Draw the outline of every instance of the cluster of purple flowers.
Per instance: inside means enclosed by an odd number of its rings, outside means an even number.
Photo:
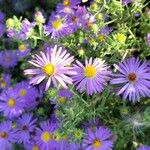
[[[45,90],[48,90],[50,86],[60,87],[67,88],[66,84],[73,84],[77,86],[77,90],[82,93],[86,90],[88,95],[91,95],[95,93],[101,93],[104,89],[108,81],[112,84],[118,85],[117,91],[117,95],[122,95],[124,99],[128,99],[134,103],[140,100],[141,97],[150,97],[150,72],[149,67],[150,63],[147,61],[142,61],[137,58],[132,57],[122,62],[115,66],[119,73],[112,73],[109,68],[109,66],[105,64],[105,62],[98,58],[94,59],[90,58],[89,60],[85,60],[85,65],[76,60],[76,64],[71,64],[74,60],[73,56],[72,56],[60,47],[58,48],[56,44],[54,47],[49,49],[46,53],[41,52],[41,57],[40,55],[36,55],[35,59],[28,62],[38,68],[34,69],[29,69],[25,70],[25,74],[32,75],[34,76],[31,79],[30,84],[35,85],[39,84],[43,81],[46,85]]]
[[[74,95],[75,94],[69,90],[71,84],[81,93],[86,92],[90,97],[94,94],[99,94],[103,92],[108,84],[114,87],[116,95],[120,96],[124,100],[128,100],[134,103],[145,97],[150,97],[150,62],[146,60],[144,62],[138,58],[132,57],[124,60],[118,64],[114,64],[114,74],[111,70],[109,65],[105,63],[105,61],[99,58],[86,58],[84,62],[78,61],[63,47],[56,45],[46,45],[45,51],[41,51],[33,56],[33,60],[28,61],[31,67],[32,68],[24,70],[24,74],[29,76],[30,80],[24,80],[12,86],[11,81],[10,68],[13,68],[17,66],[19,60],[29,55],[31,51],[30,45],[25,41],[34,35],[37,24],[44,34],[53,39],[61,38],[72,34],[80,29],[84,30],[88,32],[96,22],[96,19],[94,15],[90,13],[86,7],[79,5],[81,0],[64,0],[63,3],[59,3],[56,8],[56,12],[52,13],[47,24],[45,24],[45,19],[41,12],[38,11],[35,15],[33,23],[26,19],[21,22],[18,21],[17,28],[11,19],[7,21],[8,26],[7,31],[7,37],[12,38],[19,39],[17,50],[0,51],[0,65],[4,72],[0,77],[0,113],[5,120],[0,123],[0,149],[5,150],[11,150],[14,144],[21,144],[24,150],[105,150],[112,150],[114,146],[115,138],[114,134],[105,126],[97,120],[87,122],[83,125],[84,135],[80,143],[76,141],[70,141],[70,134],[64,136],[60,133],[61,129],[62,120],[58,118],[54,111],[48,119],[43,120],[31,112],[43,101],[43,96],[45,91],[49,92],[53,88],[57,89],[57,93],[51,104],[55,105],[54,109],[57,110],[58,107],[70,102]],[[113,30],[109,27],[105,26],[100,28],[95,36],[98,36],[100,43],[104,43],[106,36]],[[0,11],[0,37],[2,37],[5,32],[5,27],[4,23],[5,15]],[[132,0],[122,0],[123,7],[133,2]],[[150,146],[141,146],[136,150],[150,150]],[[148,33],[146,38],[148,46],[150,44],[150,33]],[[108,19],[104,18],[104,22]]]
[[[11,121],[5,121],[1,123],[0,124],[0,148],[3,149],[11,150],[12,148],[12,144],[14,143],[23,144],[24,149],[27,150],[57,150],[77,150],[82,149],[87,150],[91,149],[92,150],[102,150],[100,149],[108,150],[112,150],[114,142],[114,137],[112,133],[108,128],[104,126],[96,125],[95,129],[90,129],[90,126],[87,126],[85,133],[85,135],[82,141],[82,143],[72,143],[68,142],[68,137],[67,136],[63,137],[57,135],[57,133],[59,129],[59,122],[57,122],[53,120],[49,120],[42,122],[39,124],[37,119],[35,119],[32,113],[25,113],[15,120]]]

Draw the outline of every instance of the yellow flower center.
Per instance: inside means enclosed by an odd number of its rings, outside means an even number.
[[[40,150],[38,146],[36,145],[34,145],[32,150]]]
[[[60,30],[62,27],[62,21],[59,19],[52,22],[52,27],[57,30]]]
[[[27,92],[25,89],[21,89],[19,93],[19,96],[24,96],[28,93]]]
[[[66,98],[64,97],[60,97],[59,100],[60,103],[63,104],[66,102]]]
[[[92,78],[95,77],[96,73],[96,71],[95,67],[94,67],[90,65],[84,68],[84,76],[88,78]]]
[[[95,139],[92,144],[94,148],[99,148],[102,144],[100,140],[96,139]]]
[[[5,83],[7,82],[2,81],[1,85],[0,83],[1,87],[1,88],[5,88],[7,84]]]
[[[128,79],[131,83],[132,82],[136,81],[137,77],[135,73],[129,73],[128,75]]]
[[[13,99],[10,98],[7,103],[9,107],[14,107],[16,103],[16,101],[17,100]]]
[[[22,53],[23,52],[26,50],[26,46],[23,44],[22,43],[19,47],[19,49]]]
[[[5,132],[1,132],[0,135],[1,138],[6,139],[8,136],[9,135]]]
[[[42,133],[42,137],[41,137],[44,142],[47,142],[51,140],[51,134],[47,131],[46,131]]]
[[[105,36],[102,34],[100,35],[99,35],[98,39],[102,42],[106,41],[105,40]]]
[[[54,73],[55,69],[54,65],[52,64],[48,64],[43,67],[43,72],[50,76]]]
[[[68,0],[64,0],[63,3],[64,6],[70,6],[70,1]]]
[[[7,58],[6,56],[6,61],[9,62],[11,62],[12,58],[8,56]]]
[[[116,36],[117,40],[121,43],[125,43],[126,39],[126,36],[124,34],[120,33],[119,32]]]

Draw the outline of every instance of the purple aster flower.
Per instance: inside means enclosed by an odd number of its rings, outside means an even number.
[[[57,103],[56,102],[55,98],[53,101],[53,104],[57,104],[58,103],[59,104],[65,104],[67,100],[69,100],[73,97],[73,93],[67,89],[60,89],[58,92],[58,98]],[[56,106],[57,108],[57,105]]]
[[[31,35],[32,34],[33,28],[35,25],[35,23],[31,23],[26,19],[25,18],[22,22],[22,27],[19,32],[18,34],[18,38],[22,40],[24,40],[28,39]]]
[[[81,18],[83,18],[83,26],[82,24],[83,28],[84,29],[89,30],[91,27],[96,21],[95,16],[89,13],[82,14],[85,15]],[[86,11],[85,10],[85,12],[86,12]]]
[[[116,69],[120,72],[116,74],[114,74],[114,79],[111,80],[111,84],[115,84],[120,85],[117,95],[123,95],[123,98],[124,100],[128,98],[128,99],[134,103],[140,100],[140,97],[143,97],[150,96],[150,76],[149,67],[148,69],[149,63],[146,61],[142,62],[139,58],[133,58],[133,57],[126,60],[125,60],[117,65],[116,64]]]
[[[83,128],[87,130],[90,129],[91,131],[95,131],[97,128],[97,126],[98,128],[101,124],[98,118],[96,118],[91,120],[87,122],[86,121],[83,125]]]
[[[24,103],[29,110],[30,107],[31,109],[33,105],[36,105],[34,104],[36,101],[36,99],[40,97],[40,95],[38,91],[35,87],[31,87],[28,81],[23,81],[19,83],[15,86],[15,89],[18,93],[18,97],[20,97],[24,102]]]
[[[101,60],[97,58],[93,60],[91,57],[88,62],[88,60],[85,60],[85,66],[84,66],[78,61],[75,62],[78,64],[74,65],[74,70],[78,73],[72,77],[75,85],[77,85],[77,90],[79,90],[79,92],[83,92],[85,90],[87,91],[88,95],[92,95],[94,93],[99,93],[103,91],[104,90],[104,86],[107,84],[106,80],[108,80],[111,73],[108,69],[109,67]]]
[[[28,113],[27,113],[25,114],[24,114],[19,118],[16,120],[16,128],[17,132],[16,134],[17,142],[20,143],[24,143],[22,144],[29,143],[30,143],[31,137],[31,132],[32,134],[36,126],[35,123],[36,123],[36,119],[34,119],[32,114]]]
[[[89,129],[87,132],[87,134],[84,138],[82,144],[84,150],[111,150],[113,149],[113,145],[114,143],[112,139],[113,134],[106,128],[102,127],[100,127],[95,130],[97,131],[94,131],[94,132]]]
[[[0,23],[4,23],[5,15],[4,13],[0,11]]]
[[[2,61],[1,59],[0,64],[1,65],[5,68],[15,67],[13,66],[17,65],[18,59],[17,54],[16,56],[16,52],[9,50],[5,52],[3,52],[1,53],[2,57],[1,56]]]
[[[105,39],[108,34],[109,36],[109,34],[112,30],[113,29],[107,26],[102,28],[101,28],[98,35],[98,38],[100,42],[105,42]]]
[[[17,55],[20,57],[24,57],[28,55],[30,53],[31,49],[27,47],[29,46],[28,45],[23,43],[21,44],[20,44],[17,51]]]
[[[65,148],[65,150],[82,150],[81,145],[77,143],[68,143],[68,144]]]
[[[5,25],[4,25],[0,23],[0,37],[2,37],[5,32]]]
[[[80,0],[63,0],[63,5],[66,7],[74,7],[80,3]]]
[[[72,34],[73,33],[77,31],[81,26],[82,28],[82,26],[84,23],[84,15],[83,14],[85,10],[80,6],[78,6],[76,10],[72,11],[74,12],[72,13],[68,15],[67,15],[66,19],[67,21],[67,25],[68,23],[71,29]]]
[[[17,31],[16,33],[15,29],[11,28],[9,29],[7,29],[7,36],[10,38],[16,38]]]
[[[58,14],[56,14],[53,12],[49,19],[48,25],[45,26],[45,32],[46,36],[50,35],[52,39],[53,38],[61,38],[61,37],[69,35],[71,32],[71,27],[70,29],[65,19],[65,17],[63,17]]]
[[[130,2],[131,4],[133,0],[122,0],[122,5],[124,6],[129,4]]]
[[[3,121],[5,122],[0,123],[0,148],[3,150],[12,150],[12,146],[11,142],[16,142],[16,138],[15,140],[16,135],[12,128],[12,122],[8,121]]]
[[[62,16],[64,16],[64,17],[70,14],[74,13],[74,8],[70,7],[66,7],[61,3],[60,3],[57,5],[56,12]]]
[[[62,97],[71,98],[72,98],[73,94],[72,92],[67,89],[60,89],[58,92],[58,96]]]
[[[58,83],[60,83],[64,88],[68,88],[67,87],[66,83],[72,84],[72,79],[68,76],[73,74],[77,73],[71,69],[73,68],[68,66],[73,62],[74,58],[74,57],[69,54],[66,50],[62,52],[62,48],[57,49],[57,45],[55,45],[55,46],[52,51],[53,52],[46,52],[46,54],[45,55],[42,51],[40,52],[41,56],[37,55],[35,55],[35,59],[31,61],[28,62],[37,67],[37,69],[29,69],[25,70],[25,74],[34,75],[34,76],[29,83],[35,85],[40,83],[45,79],[47,79],[48,80],[46,84],[45,90],[48,90],[52,82],[55,87],[58,87]]]
[[[139,150],[150,150],[150,146],[142,145],[144,146],[140,146],[139,148],[136,149]]]
[[[9,87],[10,85],[11,79],[11,75],[7,74],[2,74],[0,77],[0,89],[5,89]]]
[[[150,47],[150,33],[148,33],[147,36],[147,43]]]
[[[46,122],[41,123],[40,128],[37,128],[37,132],[35,138],[36,143],[40,148],[42,150],[49,150],[51,147],[51,149],[55,149],[55,148],[57,144],[57,142],[53,139],[53,135],[57,128],[57,125],[49,122],[48,121]]]
[[[1,113],[2,111],[4,116],[9,118],[12,119],[21,115],[23,111],[24,105],[24,104],[21,98],[19,97],[18,96],[18,92],[16,90],[12,89],[8,89],[8,90],[3,91],[1,95],[0,96],[0,111]]]
[[[39,146],[36,144],[35,143],[35,142],[30,141],[32,142],[24,144],[24,149],[27,150],[40,150]]]

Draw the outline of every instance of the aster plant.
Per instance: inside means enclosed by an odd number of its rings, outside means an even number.
[[[149,130],[150,126],[150,107],[149,105],[150,89],[150,28],[149,24],[150,16],[149,0],[103,0],[50,0],[42,0],[38,1],[26,0],[12,0],[10,1],[0,0],[0,104],[0,150],[104,150],[149,150],[150,140]]]

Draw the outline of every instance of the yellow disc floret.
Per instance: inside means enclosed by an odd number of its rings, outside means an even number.
[[[22,43],[19,47],[19,49],[22,53],[23,52],[26,50],[26,46],[23,44]]]
[[[67,7],[68,6],[70,6],[70,0],[64,0],[63,3],[63,5]]]
[[[9,135],[5,132],[0,132],[0,137],[4,139],[6,139],[8,136]]]
[[[41,137],[44,142],[47,142],[51,140],[51,135],[48,131],[44,131],[46,132],[43,132]]]
[[[60,97],[59,100],[60,103],[63,104],[66,102],[66,98],[64,97]]]
[[[10,98],[7,103],[9,107],[14,107],[16,103],[16,100],[11,98]]]
[[[96,68],[94,66],[90,65],[88,67],[87,65],[84,69],[84,76],[88,78],[91,78],[95,77],[96,73]]]
[[[38,146],[36,145],[34,145],[33,148],[33,150],[40,150]]]
[[[104,42],[105,41],[105,37],[104,34],[100,34],[98,38],[100,41],[100,42]]]
[[[7,86],[6,82],[2,81],[2,83],[0,85],[1,88],[5,88]]]
[[[21,89],[19,93],[19,96],[24,96],[28,93],[27,92],[25,89]]]
[[[99,148],[102,144],[100,140],[96,139],[95,139],[92,144],[93,147],[95,148]]]
[[[62,27],[62,21],[63,20],[59,19],[52,22],[52,27],[57,30],[60,30]]]
[[[43,68],[43,72],[50,76],[54,74],[55,69],[54,65],[50,63],[50,64],[45,65]]]

